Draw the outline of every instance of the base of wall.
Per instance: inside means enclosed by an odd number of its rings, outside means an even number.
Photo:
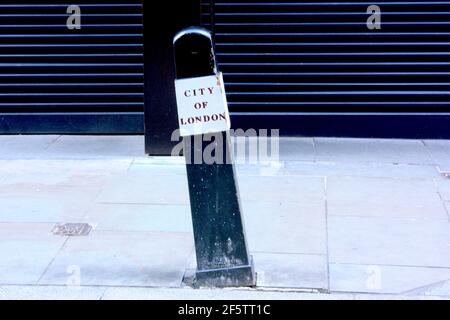
[[[144,134],[144,118],[143,113],[135,113],[42,113],[30,114],[6,113],[0,114],[0,134],[9,134],[13,135],[22,134],[62,134],[73,135],[78,134],[82,135],[113,134],[117,135],[140,134]]]
[[[332,114],[313,114],[309,113],[299,114],[233,114],[231,120],[233,128],[240,128],[245,130],[250,128],[259,129],[280,129],[280,136],[340,137],[371,138],[393,138],[416,139],[450,139],[450,113],[442,114],[347,114],[340,113]]]

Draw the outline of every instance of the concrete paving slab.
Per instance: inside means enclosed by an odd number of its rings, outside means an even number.
[[[281,137],[279,140],[279,150],[280,154],[279,159],[281,161],[315,161],[315,153],[314,142],[313,138],[290,138]]]
[[[330,264],[330,290],[333,292],[349,292],[372,293],[395,294],[403,294],[450,279],[450,269],[444,268],[432,268],[410,267],[392,266],[370,265],[338,264]],[[450,289],[447,293],[450,294]]]
[[[253,138],[245,140],[236,140],[233,148],[235,161],[236,165],[258,165],[264,162],[275,161],[315,161],[313,138],[283,138],[285,137],[279,139],[279,145],[272,152],[271,141],[258,140]],[[135,164],[140,165],[155,165],[160,164],[164,165],[173,164],[184,165],[185,163],[183,157],[163,157],[161,158],[152,157],[148,158],[140,158],[135,161]],[[265,148],[262,144],[264,143],[267,147],[268,152],[264,153]]]
[[[160,176],[139,169],[139,172],[133,172],[117,178],[106,185],[97,202],[106,203],[160,204],[189,204],[187,180],[176,175]],[[265,199],[265,201],[276,202],[284,201],[293,202],[312,202],[322,201],[324,198],[325,183],[323,178],[307,177],[283,177],[283,179],[278,179],[274,177],[244,176],[238,176],[237,179],[243,201],[260,201],[260,199]]]
[[[425,140],[424,143],[431,154],[435,162],[440,168],[443,172],[444,171],[450,172],[450,140]]]
[[[188,205],[141,205],[118,204],[97,204],[88,210],[87,214],[92,224],[96,225],[96,230],[109,231],[144,232],[180,232],[193,233],[190,208]]]
[[[185,158],[181,156],[144,156],[146,157],[135,158],[133,164],[140,165],[177,165],[184,166],[185,164]]]
[[[59,139],[48,148],[47,156],[51,157],[54,159],[90,159],[107,158],[140,157],[144,155],[144,136],[82,136],[63,136]]]
[[[135,173],[150,174],[158,176],[173,175],[187,177],[186,167],[185,164],[171,164],[157,163],[153,164],[142,162],[137,162],[135,161],[128,171],[131,173]],[[269,162],[271,163],[248,164],[235,164],[236,172],[237,176],[276,176],[283,175],[284,162]]]
[[[278,177],[285,176],[284,169],[286,162],[280,162],[264,162],[259,164],[251,165],[237,165],[236,167],[237,177],[246,176],[253,176],[274,177]]]
[[[256,162],[271,160],[290,161],[290,160],[303,161],[315,161],[315,156],[314,143],[312,138],[295,138],[281,137],[277,140],[279,141],[262,138],[259,139],[255,138],[234,138],[234,155],[237,163],[242,164],[253,164]]]
[[[79,160],[67,159],[63,160],[47,159],[23,160],[18,159],[14,160],[0,160],[0,175],[2,174],[15,175],[17,179],[26,180],[21,176],[29,177],[33,174],[51,174],[64,177],[71,175],[83,175],[92,174],[103,175],[125,173],[129,168],[134,158],[122,159],[101,159]]]
[[[0,159],[5,160],[30,159],[37,159],[43,157],[46,153],[51,144],[55,142],[60,136],[55,135],[31,136],[26,136],[16,135],[12,136],[8,135],[0,135]]]
[[[106,287],[89,287],[67,286],[0,286],[0,300],[42,300],[46,301],[51,300],[100,300],[107,289]]]
[[[355,217],[345,217],[329,216],[328,221],[328,232],[329,258],[332,263],[339,263],[373,265],[384,265],[450,268],[450,229],[448,221],[440,220],[412,219],[375,218]]]
[[[328,290],[328,276],[326,256],[315,255],[282,254],[266,253],[254,253],[253,255],[257,277],[257,287],[284,288],[313,289],[323,291]]]
[[[256,202],[263,200],[266,202],[274,202],[283,203],[288,202],[312,203],[322,202],[325,198],[325,179],[320,177],[299,177],[283,176],[283,178],[267,176],[238,176],[238,181],[241,197],[243,201]]]
[[[424,164],[433,165],[434,161],[431,157],[421,140],[406,140],[384,139],[348,139],[326,138],[315,138],[316,154],[317,161],[327,161],[343,163],[359,162],[372,163],[390,163],[413,164]]]
[[[51,231],[54,226],[53,224],[24,224],[0,223],[0,285],[19,284],[36,284],[41,276],[44,272],[62,246],[66,238],[52,235]]]
[[[150,288],[128,287],[83,287],[79,290],[64,286],[0,286],[0,300],[65,300],[69,299],[80,300],[181,300],[189,301],[194,300],[248,300],[252,301],[271,300],[383,300],[446,300],[446,297],[439,296],[413,295],[398,295],[366,294],[320,293],[297,290],[263,289],[249,289],[245,288],[233,289],[206,289],[196,290],[189,288]],[[97,292],[105,291],[99,299]]]
[[[188,288],[178,289],[153,289],[131,288],[108,288],[102,298],[102,300],[191,300],[230,300],[234,301],[247,300],[323,300],[335,300],[354,299],[353,295],[334,295],[334,296],[323,294],[299,292],[288,291],[282,292],[278,291],[242,289],[206,289],[196,290]]]
[[[327,189],[328,211],[330,215],[374,217],[407,218],[441,219],[448,220],[446,212],[436,188],[435,184],[432,180],[376,178],[344,177],[329,177],[327,180]]]
[[[308,138],[282,142],[281,161],[236,166],[250,250],[254,253],[256,269],[263,275],[258,281],[264,285],[257,290],[295,290],[328,289],[327,258],[327,244],[330,250],[331,270],[331,289],[354,292],[358,291],[377,293],[370,295],[350,294],[351,299],[374,298],[448,297],[445,273],[450,267],[450,230],[449,226],[450,198],[447,194],[447,180],[439,175],[436,164],[446,163],[446,154],[428,159],[418,141],[398,140],[329,139],[317,139],[314,147]],[[128,286],[181,286],[181,277],[186,269],[195,267],[187,185],[183,158],[143,157],[142,137],[66,137],[62,137],[55,142],[45,136],[31,139],[12,137],[21,141],[17,144],[0,155],[0,225],[7,225],[0,232],[0,284],[35,284],[66,239],[49,233],[55,222],[90,222],[97,228],[88,237],[70,239],[49,269],[42,283],[61,295],[79,297],[65,292],[66,283],[76,284],[79,269],[81,285],[94,286],[101,291],[85,291],[86,296],[96,300],[104,288],[98,286],[122,286],[109,292],[117,298],[127,290],[138,297],[153,296],[148,290],[134,291]],[[367,276],[377,275],[381,271],[382,289],[367,291]],[[6,291],[6,295],[27,296],[46,292],[36,290]],[[313,147],[320,148],[321,158],[315,159]],[[325,203],[328,209],[328,224],[325,215]],[[0,285],[0,300],[5,289]],[[185,258],[179,252],[190,252]],[[429,158],[433,152],[426,148]],[[28,148],[35,141],[37,146]]]
[[[419,295],[430,296],[441,297],[445,299],[450,299],[450,280],[446,280],[432,285],[421,288],[417,290],[415,290],[410,294]]]
[[[445,178],[441,177],[440,178],[436,178],[435,180],[438,187],[439,193],[444,201],[450,201],[450,176],[449,178]]]
[[[103,296],[102,300],[182,300],[248,300],[252,301],[257,300],[348,300],[352,300],[356,298],[352,295],[344,294],[337,294],[333,295],[294,291],[290,290],[282,291],[274,289],[257,290],[244,288],[238,289],[204,289],[196,290],[188,288],[178,289],[165,289],[119,288],[108,288]]]
[[[163,176],[172,175],[181,176],[181,179],[187,179],[186,165],[182,164],[143,164],[142,162],[138,163],[135,162],[129,169],[129,173],[134,174],[144,174],[158,176]]]
[[[80,285],[111,286],[180,287],[183,276],[193,254],[193,235],[185,233],[138,233],[116,232],[94,232],[85,237],[70,238],[48,269],[39,283],[43,285],[65,285],[74,276],[73,272],[79,275],[79,281]]]
[[[37,171],[32,172],[16,173],[5,173],[2,180],[0,182],[3,185],[10,185],[23,186],[28,185],[32,186],[41,185],[66,185],[64,186],[74,185],[73,180],[74,178],[72,173],[68,171],[58,173],[54,172]],[[78,180],[85,185],[89,185],[93,183],[93,182],[97,183],[97,181],[92,181],[93,176],[89,176],[85,175],[81,177],[78,175],[76,175],[82,179]],[[95,176],[97,179],[102,176]]]
[[[280,173],[283,175],[318,176],[351,176],[360,177],[383,178],[425,179],[429,179],[435,177],[439,177],[440,175],[435,165],[417,165],[378,163],[348,163],[326,162],[303,162],[291,161],[283,163],[283,167]]]
[[[443,297],[427,296],[402,296],[374,294],[347,294],[337,293],[333,294],[317,293],[300,292],[289,290],[280,291],[280,289],[270,290],[244,290],[246,289],[222,290],[218,289],[212,290],[172,289],[154,289],[132,288],[107,288],[102,300],[125,300],[129,299],[134,300],[160,300],[158,299],[167,300],[299,300],[303,301],[314,300],[412,300],[441,300]]]
[[[37,172],[30,173],[16,174],[7,174],[1,182],[2,185],[7,186],[23,188],[27,186],[32,187],[46,188],[49,187],[63,187],[86,188],[101,188],[115,175],[110,173],[87,173],[67,171],[63,173],[57,174],[49,172]]]
[[[271,203],[261,202],[257,203],[249,202],[243,202],[243,208],[244,218],[250,250],[256,252],[291,253],[316,254],[326,254],[327,247],[325,206],[325,202],[309,203]]]
[[[187,179],[175,175],[161,176],[156,176],[149,172],[130,172],[130,173],[117,177],[107,184],[96,202],[104,203],[139,204],[160,204],[185,205],[189,204],[189,199]]]
[[[79,187],[55,185],[31,185],[25,184],[0,184],[0,201],[1,205],[0,212],[0,222],[33,222],[37,223],[78,222],[84,221],[87,210],[94,202],[101,189],[100,187],[90,186]]]
[[[66,209],[64,204],[60,199],[56,201],[50,198],[41,197],[14,196],[10,197],[0,196],[0,201],[1,205],[0,212],[0,223],[55,223],[66,220],[68,216],[64,213]],[[81,213],[73,212],[74,215],[78,215]]]

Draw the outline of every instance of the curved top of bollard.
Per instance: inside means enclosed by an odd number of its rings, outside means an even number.
[[[217,74],[218,72],[215,56],[214,47],[211,33],[206,29],[199,27],[191,27],[182,30],[175,35],[173,44],[174,49],[176,76],[177,79],[191,78],[208,76]]]
[[[174,37],[173,43],[174,43],[184,36],[194,34],[201,35],[208,38],[210,40],[212,40],[212,36],[210,31],[204,28],[200,27],[196,27],[192,26],[184,29],[178,32]]]

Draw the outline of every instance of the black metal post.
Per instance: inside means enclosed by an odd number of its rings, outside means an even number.
[[[228,287],[251,286],[255,284],[255,279],[253,267],[248,251],[241,214],[241,210],[238,187],[236,182],[234,165],[232,161],[230,137],[227,131],[214,134],[201,136],[184,137],[184,151],[186,159],[189,189],[194,232],[197,261],[196,284],[200,286],[217,287]],[[193,27],[182,31],[175,37],[174,46],[177,79],[193,78],[216,75],[217,71],[212,40],[208,30]],[[222,148],[216,155],[214,163],[207,163],[204,158],[204,151],[212,140],[216,148]],[[193,143],[193,139],[202,143]]]

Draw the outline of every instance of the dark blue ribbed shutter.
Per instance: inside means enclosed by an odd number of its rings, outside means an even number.
[[[450,106],[450,1],[299,1],[285,0],[277,2],[269,1],[237,0],[215,1],[203,0],[202,13],[204,26],[214,30],[220,68],[224,72],[229,94],[230,110],[234,115],[247,114],[254,117],[263,114],[284,114],[288,116],[301,113],[397,112],[412,111],[428,113],[448,111]],[[382,13],[382,30],[368,30],[367,25],[367,8],[374,4],[380,6]]]
[[[24,132],[55,133],[59,132],[80,133],[125,132],[142,131],[143,93],[143,60],[142,7],[141,0],[110,0],[106,1],[80,0],[68,3],[60,1],[44,0],[38,1],[17,0],[0,2],[0,131],[11,133]],[[81,30],[69,30],[66,25],[68,16],[67,9],[69,5],[79,5],[81,9]],[[24,119],[19,126],[14,117]]]

